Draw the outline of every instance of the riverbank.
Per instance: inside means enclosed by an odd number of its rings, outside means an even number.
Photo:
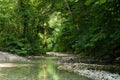
[[[120,80],[120,75],[117,73],[111,73],[113,69],[114,70],[118,70],[119,71],[120,70],[120,66],[118,65],[103,65],[93,64],[83,63],[79,62],[78,64],[77,60],[74,60],[75,59],[77,58],[73,57],[62,57],[58,62],[59,66],[58,69],[62,70],[66,70],[70,72],[73,72],[80,75],[85,76],[94,80]],[[72,61],[73,59],[74,61],[73,63]]]
[[[28,62],[29,60],[27,58],[23,57],[13,54],[6,52],[1,52],[0,50],[0,62],[3,62],[1,63],[6,62],[4,63],[9,62],[18,62],[16,61]]]
[[[113,65],[104,63],[104,65],[102,64],[101,63],[105,61],[100,61],[102,62],[98,64],[94,64],[99,61],[97,61],[90,59],[82,58],[82,59],[79,57],[72,54],[73,55],[69,54],[57,53],[57,54],[53,52],[50,52],[46,54],[48,54],[48,55],[61,57],[61,58],[58,62],[57,64],[59,65],[58,69],[63,70],[70,71],[68,72],[73,72],[80,75],[90,78],[94,80],[120,80],[120,74],[118,74],[120,69],[120,64]]]

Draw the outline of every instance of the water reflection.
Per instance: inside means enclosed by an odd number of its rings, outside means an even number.
[[[42,65],[40,65],[38,77],[40,80],[49,80],[47,79],[52,80],[60,80],[59,75],[57,75],[56,70],[56,65],[54,61],[52,60],[55,58],[51,59],[48,58],[48,61],[50,62],[45,61]]]
[[[39,60],[34,60],[33,62],[29,63],[26,64],[31,64],[34,66],[27,65],[29,66],[14,67],[16,66],[12,67],[0,68],[0,80],[91,80],[85,77],[80,76],[73,73],[70,73],[65,71],[61,71],[57,69],[56,60],[56,58],[52,57],[46,57],[48,58],[44,58]],[[21,65],[26,63],[20,63]]]

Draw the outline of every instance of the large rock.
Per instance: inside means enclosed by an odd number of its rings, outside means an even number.
[[[23,61],[29,61],[27,59],[20,56],[11,54],[7,52],[0,52],[0,62],[10,62]]]

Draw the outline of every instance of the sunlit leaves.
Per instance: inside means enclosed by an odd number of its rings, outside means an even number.
[[[50,19],[49,23],[50,27],[54,27],[61,26],[61,21],[62,23],[61,18],[60,14],[62,13],[59,12],[55,12],[50,16]]]

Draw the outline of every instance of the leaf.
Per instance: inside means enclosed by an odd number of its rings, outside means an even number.
[[[92,0],[87,0],[85,3],[85,5],[90,5],[92,2]]]
[[[106,3],[106,0],[99,0],[100,4],[102,4]]]

